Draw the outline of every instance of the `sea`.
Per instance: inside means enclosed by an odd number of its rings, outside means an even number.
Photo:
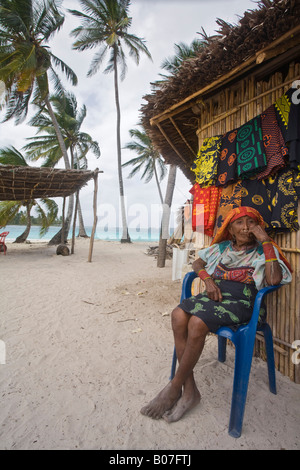
[[[130,237],[133,242],[159,242],[160,229],[156,228],[136,228],[131,231],[129,228],[129,233]],[[42,236],[40,234],[40,226],[32,226],[27,240],[30,242],[43,241],[47,242],[60,230],[60,226],[50,226],[46,234]],[[122,236],[122,228],[112,228],[106,229],[100,228],[96,228],[95,239],[110,241],[119,241]],[[17,237],[23,233],[26,227],[22,225],[7,225],[6,227],[2,227],[0,231],[8,231],[9,233],[5,239],[9,242],[13,242]],[[87,226],[85,229],[88,236],[90,236],[93,228]],[[72,238],[72,230],[69,231],[68,239]],[[75,236],[78,236],[78,228],[75,231]]]

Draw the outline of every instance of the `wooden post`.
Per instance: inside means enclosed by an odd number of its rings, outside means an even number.
[[[74,254],[75,239],[76,221],[78,207],[79,195],[79,191],[77,191],[76,194],[76,198],[75,209],[73,222],[72,239],[71,254]]]
[[[62,215],[62,223],[61,240],[61,244],[64,244],[65,242],[65,233],[64,235],[65,227],[65,203],[66,199],[64,196],[63,200]]]
[[[97,201],[98,181],[98,169],[95,170],[94,179],[94,193],[93,204],[94,220],[91,234],[90,243],[89,249],[88,262],[91,262],[92,258],[92,254],[94,241],[94,237],[97,223]]]

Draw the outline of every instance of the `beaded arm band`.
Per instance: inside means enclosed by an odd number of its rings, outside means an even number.
[[[266,241],[262,243],[265,256],[265,262],[270,262],[277,261],[277,258],[275,252],[274,247],[271,241]]]
[[[207,273],[205,269],[200,269],[198,273],[199,278],[204,281],[207,279],[211,278],[211,276]]]

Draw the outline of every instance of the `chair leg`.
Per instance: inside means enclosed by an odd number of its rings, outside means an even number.
[[[252,359],[253,350],[249,344],[240,343],[240,345],[236,345],[235,365],[231,409],[229,428],[229,433],[232,437],[236,438],[240,437],[242,430],[244,414],[246,402]],[[252,353],[250,355],[250,348]],[[246,339],[245,343],[247,343]]]
[[[223,362],[227,361],[226,360],[226,350],[227,340],[225,337],[219,336],[218,337],[218,361]]]
[[[274,394],[277,394],[276,386],[275,365],[274,356],[273,339],[272,332],[270,326],[266,323],[262,325],[261,330],[263,331],[265,342],[266,347],[267,363],[268,368],[269,386],[270,392]]]

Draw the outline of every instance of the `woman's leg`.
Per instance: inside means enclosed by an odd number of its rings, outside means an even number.
[[[180,399],[176,403],[171,410],[168,410],[162,417],[168,422],[174,422],[179,420],[184,414],[195,406],[200,402],[201,396],[194,379],[193,369],[198,361],[204,347],[206,335],[210,331],[202,320],[195,316],[188,314],[189,318],[187,336],[184,349],[179,351],[178,357],[179,365],[177,372],[174,377],[179,383],[183,382],[183,393]],[[178,331],[175,326],[174,335],[176,346],[176,338],[178,335]],[[181,344],[179,338],[179,345]],[[189,369],[191,372],[188,374]]]
[[[177,307],[172,313],[172,323],[174,335],[176,351],[179,362],[179,367],[173,379],[149,404],[142,408],[141,412],[145,415],[156,419],[160,418],[177,403],[181,395],[183,385],[184,387],[184,398],[181,402],[185,409],[184,411],[176,414],[177,420],[174,415],[169,419],[165,417],[166,419],[171,421],[178,420],[187,409],[186,408],[186,403],[192,401],[194,406],[197,397],[197,402],[199,402],[200,396],[194,381],[193,374],[193,369],[199,358],[204,345],[206,335],[209,331],[206,325],[199,318],[186,313],[181,309]]]

